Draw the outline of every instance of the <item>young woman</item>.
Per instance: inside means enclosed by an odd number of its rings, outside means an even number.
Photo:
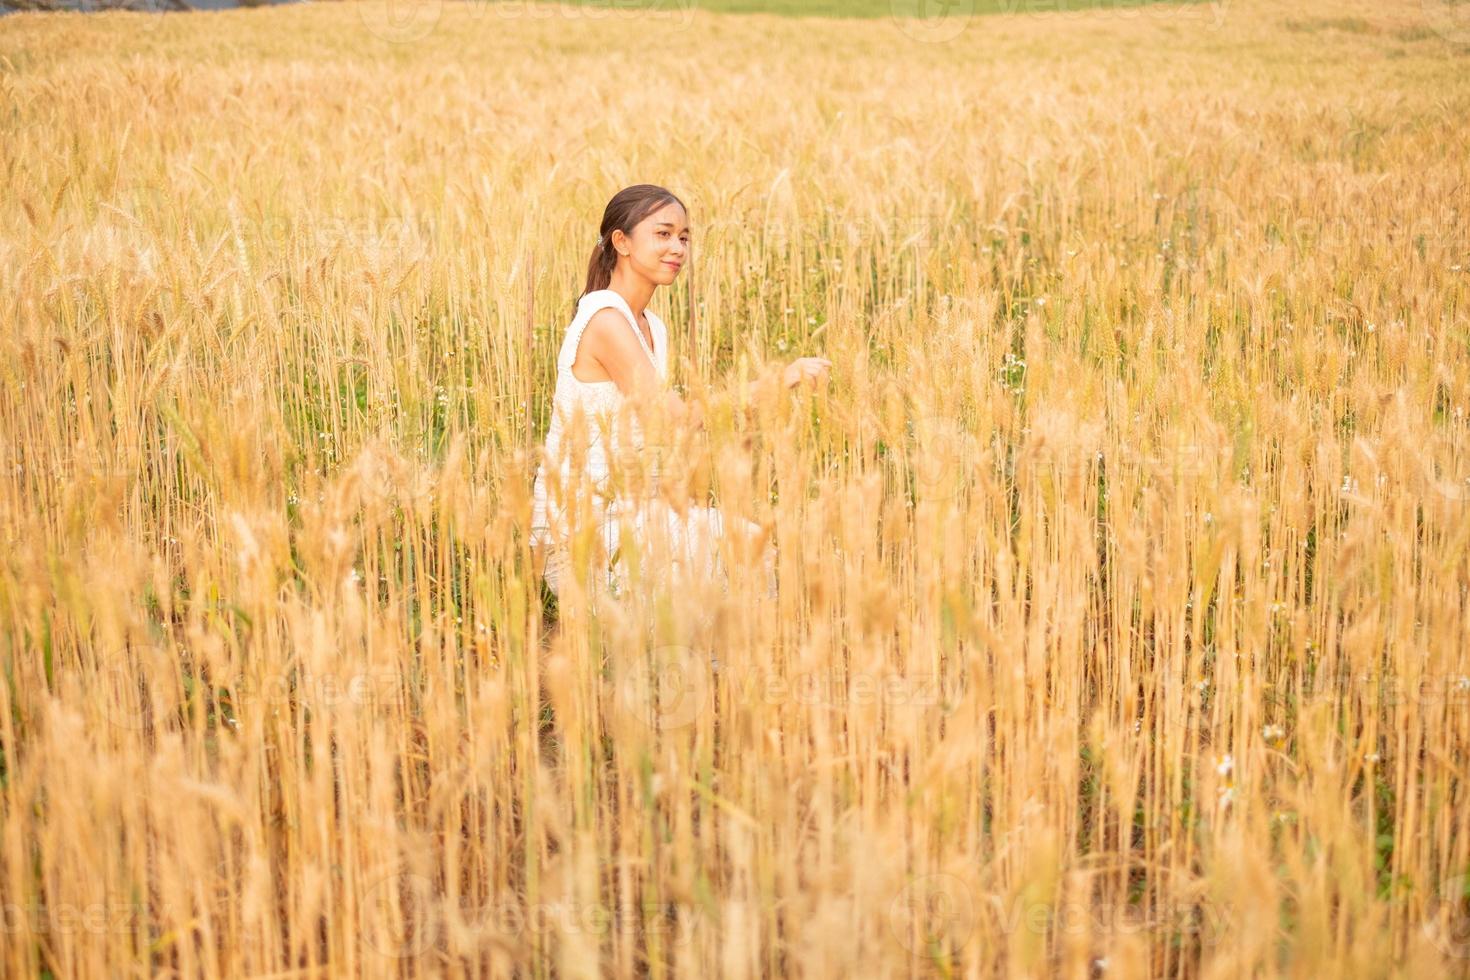
[[[583,521],[591,521],[607,556],[617,556],[625,523],[645,545],[658,536],[670,546],[672,572],[723,574],[716,548],[729,523],[717,508],[691,505],[682,515],[659,499],[606,498],[610,454],[618,452],[617,432],[627,432],[635,449],[643,444],[636,420],[624,430],[605,421],[616,418],[626,398],[658,402],[682,424],[702,425],[698,410],[668,389],[669,342],[666,324],[647,306],[657,286],[673,283],[688,258],[690,233],[686,208],[674,194],[657,185],[639,184],[620,190],[607,204],[589,266],[586,285],[559,351],[551,421],[534,487],[532,541],[545,555],[544,577],[551,590],[558,593],[570,571],[569,543]],[[781,380],[786,387],[823,379],[832,362],[824,357],[800,357],[784,367]],[[585,455],[568,453],[564,442],[578,412],[585,413],[588,436]],[[572,506],[565,496],[580,465],[590,490],[586,507]],[[619,568],[594,569],[596,584],[616,593],[624,581]],[[770,545],[763,546],[769,590],[775,591],[774,556]],[[760,528],[742,519],[734,530],[759,539]],[[547,465],[559,468],[558,493],[550,493]]]

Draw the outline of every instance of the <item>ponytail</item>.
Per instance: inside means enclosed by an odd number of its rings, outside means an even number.
[[[585,288],[583,294],[608,288],[612,273],[616,266],[617,253],[608,239],[608,234],[603,234],[598,240],[589,259]]]

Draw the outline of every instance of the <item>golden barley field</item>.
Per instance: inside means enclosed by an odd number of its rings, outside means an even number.
[[[1221,2],[936,18],[802,19],[692,9],[447,3],[395,9],[372,0],[199,14],[21,14],[0,18],[0,658],[0,974],[9,977],[1435,977],[1470,973],[1470,16],[1450,2]],[[545,593],[525,530],[561,336],[573,313],[605,201],[638,181],[666,185],[690,206],[692,261],[649,305],[670,323],[677,386],[708,409],[704,430],[663,429],[618,475],[636,481],[655,457],[670,501],[709,500],[768,529],[778,553],[778,595],[761,594],[752,557],[727,546],[730,582]],[[740,392],[798,354],[833,360],[825,386]]]

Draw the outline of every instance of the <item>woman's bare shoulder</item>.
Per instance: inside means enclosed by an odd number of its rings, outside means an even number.
[[[584,337],[591,340],[596,346],[622,350],[630,348],[641,352],[637,339],[631,332],[626,317],[614,307],[609,306],[599,310],[590,317],[584,330]]]

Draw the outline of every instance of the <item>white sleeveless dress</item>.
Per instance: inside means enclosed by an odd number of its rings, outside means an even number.
[[[610,288],[584,293],[559,350],[552,414],[533,489],[532,540],[546,550],[544,577],[551,591],[559,594],[569,572],[568,539],[575,531],[567,514],[581,512],[566,497],[579,482],[572,479],[580,466],[586,479],[581,485],[591,492],[590,507],[603,550],[603,560],[619,555],[622,524],[626,520],[645,545],[655,533],[667,534],[672,574],[714,575],[724,588],[728,586],[718,554],[718,539],[725,533],[727,520],[717,507],[690,505],[683,516],[659,498],[608,497],[609,453],[618,453],[618,432],[627,432],[631,448],[642,447],[641,434],[635,420],[628,419],[626,429],[613,423],[625,400],[613,380],[589,382],[578,379],[571,370],[584,329],[594,314],[609,306],[617,308],[624,316],[663,383],[668,381],[668,333],[664,322],[651,310],[645,311],[655,343],[651,350],[625,298]],[[620,561],[592,568],[591,584],[616,596],[627,584]],[[588,437],[585,455],[576,458],[569,445],[564,452],[567,432],[578,412],[585,413]],[[774,550],[767,544],[764,557],[768,596],[775,591]],[[547,480],[547,467],[560,467],[560,492],[553,492]],[[739,519],[739,532],[757,536],[759,526]]]

